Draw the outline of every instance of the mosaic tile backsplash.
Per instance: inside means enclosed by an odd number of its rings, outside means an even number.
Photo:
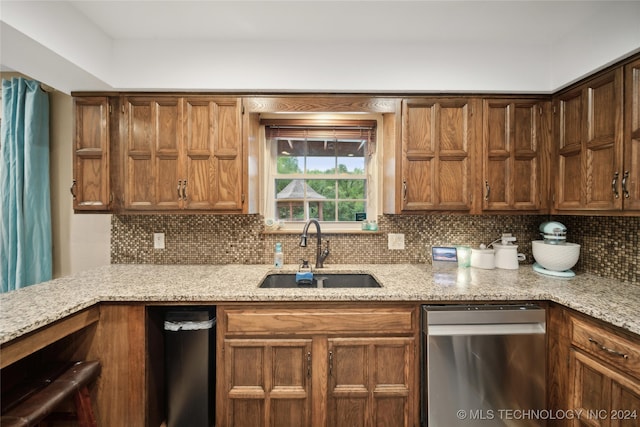
[[[259,215],[114,215],[112,220],[111,243],[111,263],[192,264],[269,264],[273,261],[273,249],[277,241],[283,244],[286,263],[296,263],[301,258],[315,260],[315,240],[310,238],[308,248],[299,248],[299,236],[295,234],[272,234],[264,232],[263,218]],[[500,237],[502,232],[510,232],[517,238],[518,250],[526,255],[526,264],[532,263],[531,240],[539,240],[538,225],[550,218],[542,215],[384,215],[379,218],[379,232],[363,234],[327,234],[322,237],[330,241],[331,253],[325,264],[410,263],[429,263],[431,246],[462,245],[477,246],[481,243],[488,244]],[[556,216],[551,218],[561,222],[568,227],[568,241],[581,244],[581,256],[574,270],[586,272],[639,284],[640,244],[640,217],[602,217]],[[405,233],[405,250],[388,250],[387,245],[387,233]],[[165,232],[165,250],[153,249],[153,232]]]

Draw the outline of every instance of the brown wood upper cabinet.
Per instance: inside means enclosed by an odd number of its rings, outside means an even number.
[[[71,190],[73,197],[73,206],[75,211],[108,211],[111,206],[111,192],[109,168],[110,162],[110,101],[108,97],[102,96],[98,97],[74,97],[74,110],[75,118],[73,169],[74,174]]]
[[[473,177],[476,169],[474,163],[478,122],[475,112],[480,111],[478,107],[479,100],[474,98],[435,98],[405,99],[402,103],[402,153],[401,157],[402,189],[402,211],[470,211],[473,203],[472,190]]]
[[[519,210],[536,211],[547,207],[546,191],[543,186],[548,183],[542,173],[543,155],[548,142],[547,137],[550,128],[548,125],[549,101],[525,99],[484,99],[483,104],[483,154],[482,159],[483,181],[483,210],[496,211],[510,211]]]
[[[559,211],[572,210],[622,210],[624,197],[621,188],[621,183],[624,178],[623,161],[623,67],[617,67],[555,97],[554,102],[557,155],[557,184],[555,198],[555,209]]]
[[[621,189],[624,209],[629,210],[640,211],[640,58],[626,65],[625,70],[625,118],[624,147],[624,164]]]
[[[131,96],[124,99],[123,117],[124,159],[124,210],[165,211],[182,210],[236,212],[242,212],[243,171],[241,121],[241,102],[239,98],[226,98],[202,96],[181,97],[175,96]]]

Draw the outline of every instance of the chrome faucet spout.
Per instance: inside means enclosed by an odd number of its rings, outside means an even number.
[[[319,222],[315,219],[309,219],[305,224],[302,233],[300,243],[300,247],[306,247],[307,245],[308,230],[310,225],[313,223],[315,225],[317,232],[317,248],[315,268],[323,268],[323,264],[324,260],[329,256],[329,250],[328,246],[323,252],[322,246],[322,242],[321,229]]]

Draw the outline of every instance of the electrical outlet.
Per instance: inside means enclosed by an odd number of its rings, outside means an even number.
[[[393,250],[404,250],[405,248],[405,235],[401,233],[397,234],[389,233],[388,236],[388,249]]]
[[[165,249],[165,234],[163,233],[154,233],[153,237],[154,239],[154,249]]]

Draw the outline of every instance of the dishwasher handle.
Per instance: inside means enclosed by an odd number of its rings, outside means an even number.
[[[469,324],[429,325],[427,329],[428,336],[454,336],[499,335],[515,335],[538,334],[545,334],[545,323],[513,323],[511,324]]]

